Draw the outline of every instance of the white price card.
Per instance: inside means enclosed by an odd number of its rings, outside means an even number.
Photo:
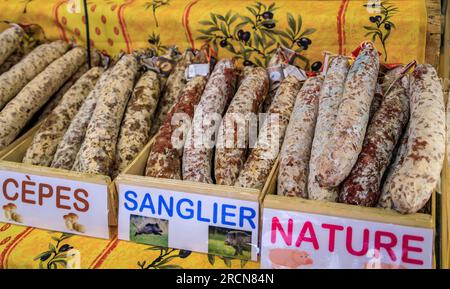
[[[136,186],[118,183],[119,195],[119,230],[118,235],[119,239],[156,246],[175,248],[230,257],[240,259],[257,260],[258,246],[259,206],[258,201],[249,201],[202,194],[189,193],[175,190]]]
[[[2,212],[0,216],[0,222],[4,222],[75,234],[83,235],[101,238],[109,238],[108,215],[108,188],[106,184],[99,184],[45,176],[10,171],[0,170],[0,208]]]
[[[433,250],[433,229],[421,228],[331,216],[265,208],[263,212],[263,227],[261,249],[261,268],[272,268],[297,269],[319,268],[398,269],[403,268],[407,269],[432,268]]]

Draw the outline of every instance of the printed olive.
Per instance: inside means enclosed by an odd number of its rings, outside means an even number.
[[[261,16],[265,19],[273,19],[273,13],[269,11],[265,12],[262,14],[263,15]]]
[[[387,23],[384,25],[385,30],[386,29],[387,30],[391,30],[391,24]]]
[[[311,69],[312,71],[319,72],[322,67],[322,63],[319,61],[314,62],[311,66]]]
[[[374,23],[377,22],[377,18],[373,16],[372,16],[369,18],[370,22]]]
[[[222,47],[226,47],[228,44],[226,40],[221,40],[220,43],[221,48]]]
[[[148,42],[153,45],[156,44],[155,40],[153,39],[149,39]]]
[[[187,250],[180,250],[179,255],[179,257],[183,259],[188,257],[192,252]]]
[[[303,37],[299,39],[298,42],[299,46],[306,46],[312,44],[312,42],[309,38]]]
[[[266,23],[262,25],[269,29],[271,29],[275,28],[276,24],[275,26],[275,23]]]
[[[382,20],[382,17],[379,15],[375,16],[375,17],[378,22]]]
[[[242,36],[242,40],[245,42],[249,41],[251,36],[250,32],[246,31],[247,32],[244,32]]]
[[[243,64],[245,66],[251,66],[254,64],[249,60],[245,60]]]
[[[244,30],[240,29],[237,34],[238,35],[238,39],[242,40],[244,32]]]

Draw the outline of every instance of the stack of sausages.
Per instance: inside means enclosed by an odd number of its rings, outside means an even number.
[[[443,94],[441,84],[434,68],[430,65],[417,65],[409,77],[401,66],[386,73],[378,85],[379,69],[380,65],[378,53],[371,43],[365,43],[351,67],[345,57],[339,56],[333,59],[323,82],[319,77],[308,78],[298,96],[280,154],[277,194],[282,195],[371,207],[375,206],[392,209],[405,214],[416,213],[425,206],[438,183],[443,163],[445,144],[445,118]],[[377,87],[380,86],[384,93],[380,102]]]

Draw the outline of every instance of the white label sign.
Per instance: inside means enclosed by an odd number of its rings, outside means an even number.
[[[208,76],[208,75],[210,71],[210,67],[208,63],[206,64],[193,64],[189,65],[186,71],[186,77],[187,79],[191,79],[197,76]]]
[[[2,211],[0,215],[0,222],[5,222],[58,231],[101,238],[109,238],[108,215],[108,193],[106,184],[104,185],[50,177],[0,170],[0,207]]]
[[[259,205],[257,201],[248,201],[189,193],[163,189],[133,186],[123,184],[119,184],[119,239],[157,246],[174,248],[225,256],[240,259],[257,259]]]
[[[296,212],[271,209],[264,209],[263,216],[263,226],[261,250],[261,268],[287,268],[291,269],[298,268],[381,268],[385,269],[404,268],[432,268],[433,236],[433,229],[426,229],[382,223]]]

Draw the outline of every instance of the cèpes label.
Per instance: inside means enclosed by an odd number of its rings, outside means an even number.
[[[0,208],[2,212],[0,216],[0,222],[5,222],[58,231],[101,238],[109,238],[108,215],[108,192],[107,185],[97,184],[44,176],[0,170]]]
[[[407,269],[420,268],[432,268],[433,236],[433,230],[429,229],[374,222],[289,211],[276,210],[267,208],[263,213],[263,227],[261,249],[261,268],[285,268],[289,269],[300,268],[373,268],[390,269],[403,268]]]
[[[257,260],[259,205],[257,201],[249,201],[197,194],[156,188],[135,186],[123,184],[118,184],[119,198],[119,230],[118,235],[119,239],[156,246],[167,247],[244,259]]]

